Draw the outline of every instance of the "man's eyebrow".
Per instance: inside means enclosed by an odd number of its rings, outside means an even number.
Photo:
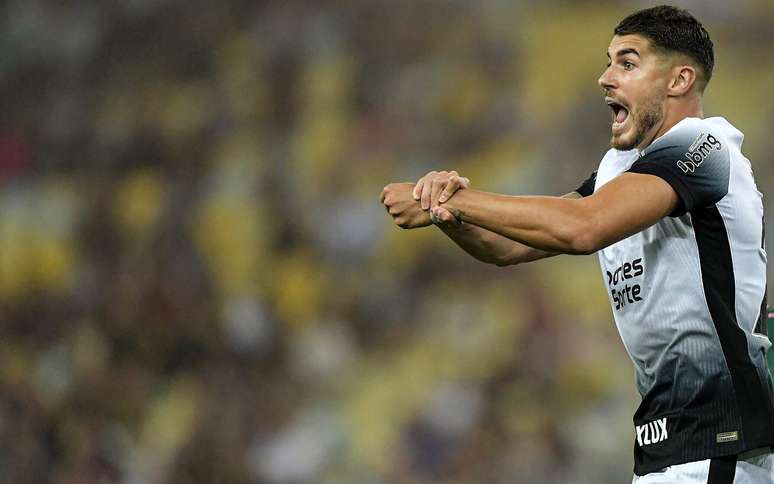
[[[636,49],[632,48],[625,48],[620,50],[615,54],[617,58],[625,55],[628,54],[633,54],[639,57],[641,57],[639,53]],[[609,53],[608,56],[609,58]]]
[[[623,56],[630,53],[639,56],[637,57],[641,57],[639,53],[636,49],[632,48],[626,48],[619,50],[616,54],[617,57]],[[611,57],[609,52],[606,52],[606,56],[607,56],[609,60]]]

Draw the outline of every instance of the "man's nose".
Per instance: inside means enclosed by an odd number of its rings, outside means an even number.
[[[599,86],[605,90],[615,88],[616,84],[615,79],[611,71],[611,67],[607,67],[600,77],[599,76],[598,82]]]

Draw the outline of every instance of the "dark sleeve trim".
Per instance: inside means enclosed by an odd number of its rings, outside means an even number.
[[[634,173],[647,174],[657,176],[667,182],[675,191],[679,198],[679,202],[678,207],[669,215],[675,217],[683,215],[692,209],[695,203],[693,196],[691,191],[682,178],[665,168],[655,163],[635,163],[628,171]]]
[[[578,193],[583,197],[589,196],[593,194],[596,181],[597,170],[590,175],[590,177],[583,182],[582,185],[575,190]]]

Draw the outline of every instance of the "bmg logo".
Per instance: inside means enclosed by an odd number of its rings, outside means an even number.
[[[703,162],[711,152],[713,150],[721,150],[722,144],[712,135],[702,133],[691,145],[685,155],[685,160],[677,160],[677,166],[685,173],[693,173]]]

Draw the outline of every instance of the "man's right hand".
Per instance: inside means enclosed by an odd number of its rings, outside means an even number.
[[[407,229],[424,227],[432,224],[429,212],[421,208],[419,203],[412,196],[412,191],[415,185],[411,183],[393,183],[384,187],[381,196],[381,201],[397,225],[402,228]]]
[[[428,210],[435,207],[451,198],[456,191],[463,188],[469,188],[470,182],[468,178],[462,177],[455,171],[431,171],[418,180],[413,190],[413,195],[414,199],[420,201],[421,209]]]

